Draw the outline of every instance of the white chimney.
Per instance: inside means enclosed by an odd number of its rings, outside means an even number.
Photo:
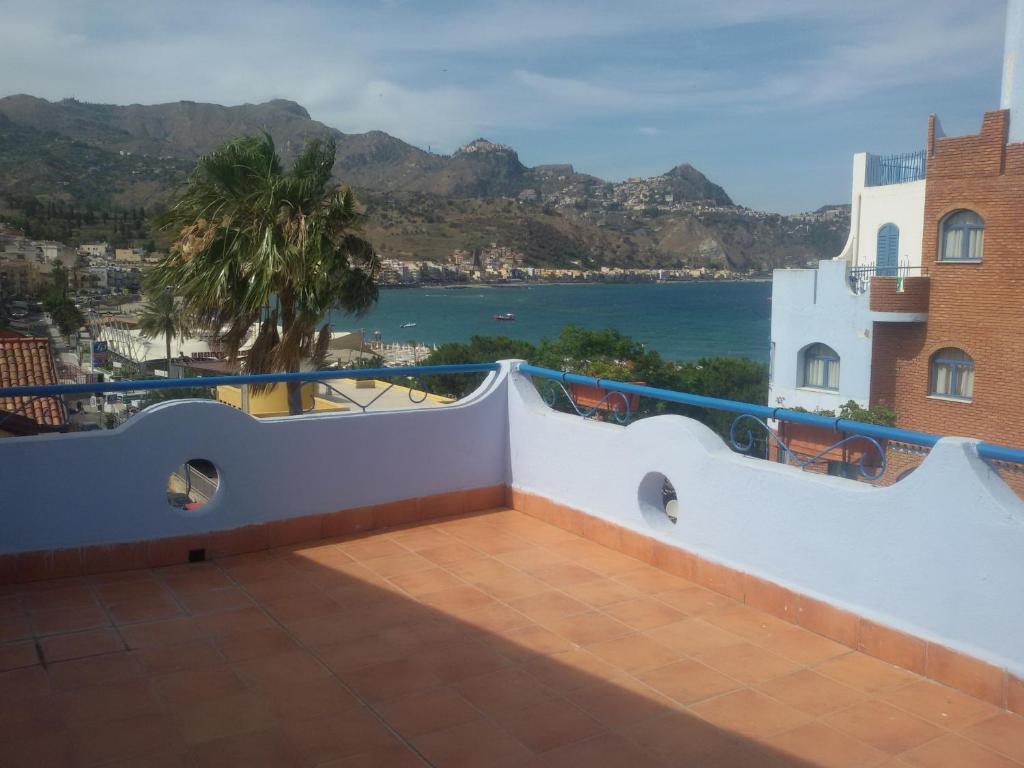
[[[1003,72],[1000,108],[1010,110],[1009,142],[1024,142],[1024,0],[1008,0],[1006,21]]]

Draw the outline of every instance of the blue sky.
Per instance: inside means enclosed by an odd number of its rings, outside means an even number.
[[[416,2],[409,0],[304,3],[218,2],[0,2],[0,95],[23,92],[54,99],[68,96],[109,103],[154,103],[184,99],[231,104],[289,97],[304,105],[316,119],[347,132],[381,129],[419,146],[446,153],[479,136],[513,146],[525,164],[572,162],[578,170],[613,180],[661,173],[688,161],[724,187],[737,202],[760,209],[793,212],[848,200],[850,157],[854,151],[893,152],[923,148],[927,114],[938,112],[948,135],[977,131],[983,111],[998,108],[1005,0],[734,0],[545,1]]]

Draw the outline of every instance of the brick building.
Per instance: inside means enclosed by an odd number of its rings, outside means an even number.
[[[875,186],[887,188],[885,199],[870,189],[872,157],[866,156],[863,172],[856,161],[850,242],[836,259],[821,262],[816,270],[776,270],[773,289],[771,405],[831,411],[852,400],[861,407],[884,405],[896,412],[897,426],[908,430],[971,437],[1002,444],[1020,445],[1024,439],[1024,416],[1016,402],[1024,376],[1024,116],[1013,122],[1015,98],[1024,108],[1024,85],[1013,86],[1024,79],[1024,57],[1020,56],[1024,3],[1010,3],[1002,109],[985,113],[979,133],[946,138],[935,115],[928,118],[926,143],[919,169],[921,191],[908,182],[906,163],[901,159],[875,180]],[[922,453],[889,445],[889,469],[880,483],[892,483],[922,461]],[[824,457],[815,470],[851,476],[856,472],[840,451]],[[1024,490],[1024,478],[1004,475],[1011,485]],[[874,237],[874,251],[863,244]],[[800,443],[805,455],[814,446]],[[915,242],[904,242],[908,230]]]

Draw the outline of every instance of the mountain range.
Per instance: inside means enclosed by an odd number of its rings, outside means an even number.
[[[795,217],[761,213],[734,205],[727,192],[690,164],[681,164],[659,176],[613,183],[577,171],[570,164],[525,166],[512,148],[480,138],[447,155],[430,153],[378,130],[350,135],[312,119],[302,106],[286,99],[231,107],[185,101],[155,105],[100,105],[66,99],[55,103],[25,94],[0,98],[0,193],[32,195],[84,206],[142,206],[155,211],[168,204],[199,157],[230,138],[263,130],[271,134],[286,164],[310,138],[331,138],[336,144],[335,178],[353,187],[366,207],[368,235],[383,255],[403,258],[443,260],[451,251],[499,245],[519,249],[528,264],[572,266],[707,266],[753,269],[799,264],[837,254],[847,234],[848,216],[838,207]]]

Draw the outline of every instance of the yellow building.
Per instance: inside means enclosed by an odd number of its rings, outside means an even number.
[[[218,386],[215,391],[217,400],[258,418],[289,415],[287,386],[281,382],[258,394],[252,391],[250,385],[234,386]],[[316,384],[311,383],[302,385],[302,406],[304,412],[311,411],[322,412],[351,410],[348,405],[330,401],[315,395]]]

